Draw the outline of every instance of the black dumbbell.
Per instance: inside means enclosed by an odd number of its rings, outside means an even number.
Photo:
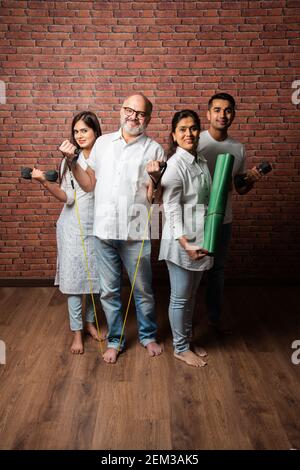
[[[256,167],[259,172],[263,175],[264,175],[272,171],[272,167],[270,163],[266,161],[263,161],[260,165]],[[234,181],[235,181],[235,185],[239,188],[243,188],[246,184],[248,178],[247,178],[246,174],[242,175],[236,175]]]
[[[46,180],[47,180],[51,182],[56,182],[58,178],[58,174],[56,170],[48,170],[44,173]],[[33,170],[34,169],[27,167],[25,167],[21,169],[21,177],[25,179],[31,180],[31,174]]]

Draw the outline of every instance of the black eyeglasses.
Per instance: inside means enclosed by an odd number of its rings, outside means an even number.
[[[143,119],[147,117],[147,113],[142,111],[137,111],[129,107],[123,107],[125,115],[128,117],[132,116],[135,113],[137,119],[141,118]]]

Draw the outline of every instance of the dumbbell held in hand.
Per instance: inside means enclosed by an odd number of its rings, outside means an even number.
[[[56,182],[58,178],[58,174],[56,170],[46,170],[48,171],[44,172],[44,175],[47,181],[52,182]],[[33,169],[28,167],[25,167],[21,169],[21,177],[25,179],[31,180],[32,178],[31,176]]]
[[[61,145],[59,149],[67,160],[69,164],[75,164],[80,154],[81,150],[73,145],[69,140],[65,140]]]
[[[264,175],[272,171],[272,167],[270,163],[266,161],[263,161],[261,164],[256,167],[256,170],[262,175]],[[234,179],[235,183],[235,184],[238,188],[242,188],[247,185],[248,179],[247,174],[242,174],[244,175],[236,175]]]

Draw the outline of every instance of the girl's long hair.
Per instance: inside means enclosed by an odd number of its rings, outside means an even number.
[[[200,131],[201,130],[201,126],[200,119],[198,115],[195,111],[189,109],[185,109],[175,113],[172,119],[171,130],[171,132],[169,136],[169,144],[167,152],[167,158],[169,159],[176,151],[177,146],[178,146],[177,142],[174,142],[173,135],[171,134],[175,133],[176,128],[180,120],[184,119],[185,118],[190,117],[194,120],[195,124],[199,130]]]
[[[74,134],[74,128],[77,122],[81,120],[90,128],[94,131],[95,135],[95,139],[102,135],[100,124],[96,114],[90,111],[82,111],[74,116],[71,126],[71,133],[70,142],[74,145],[80,150],[80,148],[75,139]],[[65,158],[63,157],[60,164],[59,173],[59,181],[61,185],[61,183],[69,165],[64,164]],[[62,170],[62,165],[64,165],[63,168]]]

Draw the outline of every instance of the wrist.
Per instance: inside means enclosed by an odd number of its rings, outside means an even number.
[[[252,187],[254,185],[255,181],[254,177],[253,179],[253,174],[249,173],[249,175],[247,172],[247,176],[245,180],[245,186],[248,187]]]
[[[182,247],[183,248],[186,250],[187,248],[187,241],[185,236],[181,236],[179,239],[180,244]]]
[[[155,187],[156,189],[160,184],[160,180],[158,177],[157,179],[151,175],[149,173],[149,176],[151,180]]]
[[[77,164],[78,158],[77,156],[74,156],[72,160],[71,159],[70,164],[71,168],[75,168]]]

